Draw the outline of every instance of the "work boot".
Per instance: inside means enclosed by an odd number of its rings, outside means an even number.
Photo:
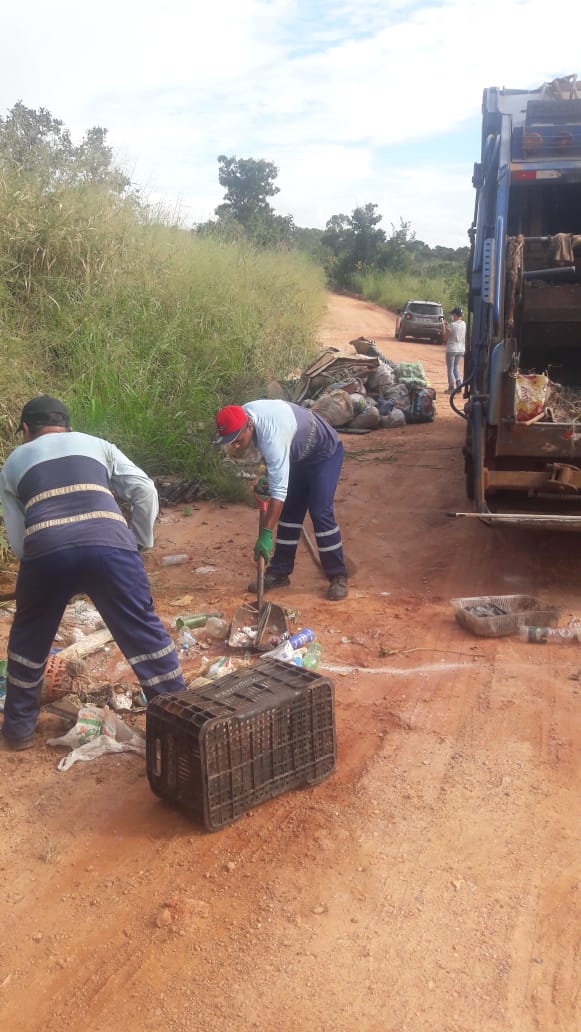
[[[330,577],[330,582],[327,594],[327,599],[334,601],[342,600],[346,598],[348,594],[348,582],[346,577],[341,575]]]
[[[283,588],[290,586],[290,580],[288,575],[276,575],[266,570],[264,578],[264,591],[279,587]],[[257,593],[258,588],[257,581],[255,580],[248,584],[247,590],[250,592]]]
[[[32,748],[35,743],[35,736],[33,735],[24,738],[16,739],[7,738],[3,733],[0,733],[0,751],[10,752],[23,751]]]

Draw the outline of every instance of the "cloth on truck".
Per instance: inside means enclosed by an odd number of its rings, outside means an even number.
[[[581,235],[576,235],[564,233],[559,233],[549,237],[548,244],[548,256],[550,260],[556,264],[573,264],[575,260],[574,255],[574,251],[581,246]]]

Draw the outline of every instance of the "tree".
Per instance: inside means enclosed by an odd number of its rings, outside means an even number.
[[[248,226],[256,216],[274,216],[274,211],[266,199],[280,193],[279,188],[273,184],[279,170],[273,163],[263,160],[257,160],[252,158],[242,159],[220,155],[218,159],[219,165],[219,184],[226,188],[224,203],[214,209],[219,218],[234,218],[244,226]]]
[[[18,100],[5,118],[0,117],[0,168],[10,168],[22,173],[37,175],[46,187],[61,182],[72,184],[83,182],[98,183],[120,194],[131,184],[129,178],[113,165],[113,151],[106,143],[107,130],[100,127],[89,128],[79,146],[73,145],[68,129],[45,108],[33,109],[28,108]]]
[[[329,278],[339,286],[347,286],[351,274],[375,267],[383,267],[386,233],[378,227],[382,217],[377,211],[377,205],[369,202],[363,206],[355,208],[350,216],[342,214],[332,216],[328,221],[321,239],[322,245],[332,257],[325,262]]]

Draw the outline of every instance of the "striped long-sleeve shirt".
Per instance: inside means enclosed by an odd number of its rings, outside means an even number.
[[[90,545],[98,545],[136,551],[137,544],[150,548],[153,544],[153,527],[159,509],[157,492],[151,479],[114,445],[104,440],[78,432],[44,433],[15,449],[8,458],[0,476],[0,498],[7,537],[17,558],[25,561],[66,548]],[[115,500],[113,491],[131,506],[131,531]]]

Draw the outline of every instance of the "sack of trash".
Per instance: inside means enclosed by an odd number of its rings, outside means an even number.
[[[380,426],[383,428],[394,428],[404,426],[406,422],[406,415],[401,408],[393,408],[392,411],[380,417]]]
[[[342,390],[336,390],[322,395],[315,403],[311,409],[328,422],[331,426],[338,427],[343,426],[351,421],[353,417],[353,404],[351,399],[351,395]]]
[[[396,376],[398,383],[402,383],[411,388],[414,387],[420,389],[421,387],[428,386],[428,381],[422,363],[418,362],[412,362],[408,363],[400,363],[396,369]]]
[[[351,394],[351,398],[353,405],[353,410],[354,416],[358,415],[366,410],[367,406],[367,398],[365,395],[356,393]]]
[[[402,383],[397,383],[390,387],[387,387],[384,392],[384,398],[393,402],[394,407],[396,407],[406,411],[410,404],[410,393],[407,386]]]
[[[378,408],[371,399],[365,399],[367,403],[365,409],[354,417],[350,422],[349,426],[355,429],[377,429],[380,421],[380,414]]]
[[[366,381],[366,388],[369,394],[383,396],[386,388],[395,383],[395,375],[392,369],[386,363],[381,363],[377,369],[370,372]]]
[[[433,422],[436,416],[436,405],[435,401],[436,393],[434,388],[426,387],[419,390],[413,388],[410,392],[410,404],[405,413],[405,418],[408,423],[414,423]]]

